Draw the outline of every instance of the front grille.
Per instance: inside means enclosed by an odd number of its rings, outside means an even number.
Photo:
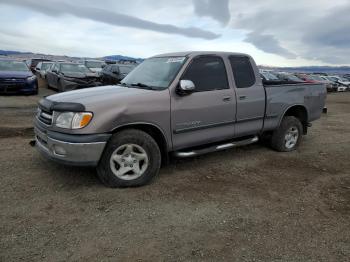
[[[53,118],[53,114],[52,112],[41,109],[39,109],[38,116],[39,121],[40,121],[45,124],[47,125],[51,125],[52,123]]]
[[[25,79],[21,78],[0,78],[0,93],[11,93],[16,92],[24,88],[26,84],[26,83]]]
[[[24,84],[26,82],[25,79],[21,78],[0,78],[0,85],[18,84]]]
[[[80,85],[86,86],[89,85],[93,85],[97,80],[97,78],[95,77],[88,77],[79,79],[78,78],[74,79],[74,82]]]

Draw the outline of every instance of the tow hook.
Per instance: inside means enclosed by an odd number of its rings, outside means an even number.
[[[29,143],[30,146],[34,147],[36,144],[36,140],[31,140]]]

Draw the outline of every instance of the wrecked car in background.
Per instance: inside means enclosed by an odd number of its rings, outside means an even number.
[[[131,72],[137,65],[138,64],[111,64],[106,66],[105,66],[101,72],[101,80],[103,84],[117,84]]]
[[[100,86],[101,84],[99,77],[84,65],[82,64],[66,62],[56,62],[51,65],[49,70],[47,71],[46,76],[47,83],[49,88],[53,88],[61,92],[83,88],[90,87]]]

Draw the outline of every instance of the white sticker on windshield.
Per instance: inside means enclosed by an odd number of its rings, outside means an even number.
[[[183,62],[185,59],[185,57],[172,57],[174,58],[170,58],[165,62],[168,63],[174,63]]]

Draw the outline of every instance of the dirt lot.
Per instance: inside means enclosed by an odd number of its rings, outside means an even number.
[[[297,152],[277,153],[259,144],[186,160],[173,160],[170,165],[161,169],[160,175],[150,186],[127,189],[112,189],[102,186],[96,177],[94,169],[65,167],[47,161],[28,145],[32,135],[31,122],[37,97],[0,97],[0,187],[1,191],[0,204],[0,261],[223,261],[349,261],[350,253],[350,94],[329,94],[328,101],[329,114],[316,121]]]

